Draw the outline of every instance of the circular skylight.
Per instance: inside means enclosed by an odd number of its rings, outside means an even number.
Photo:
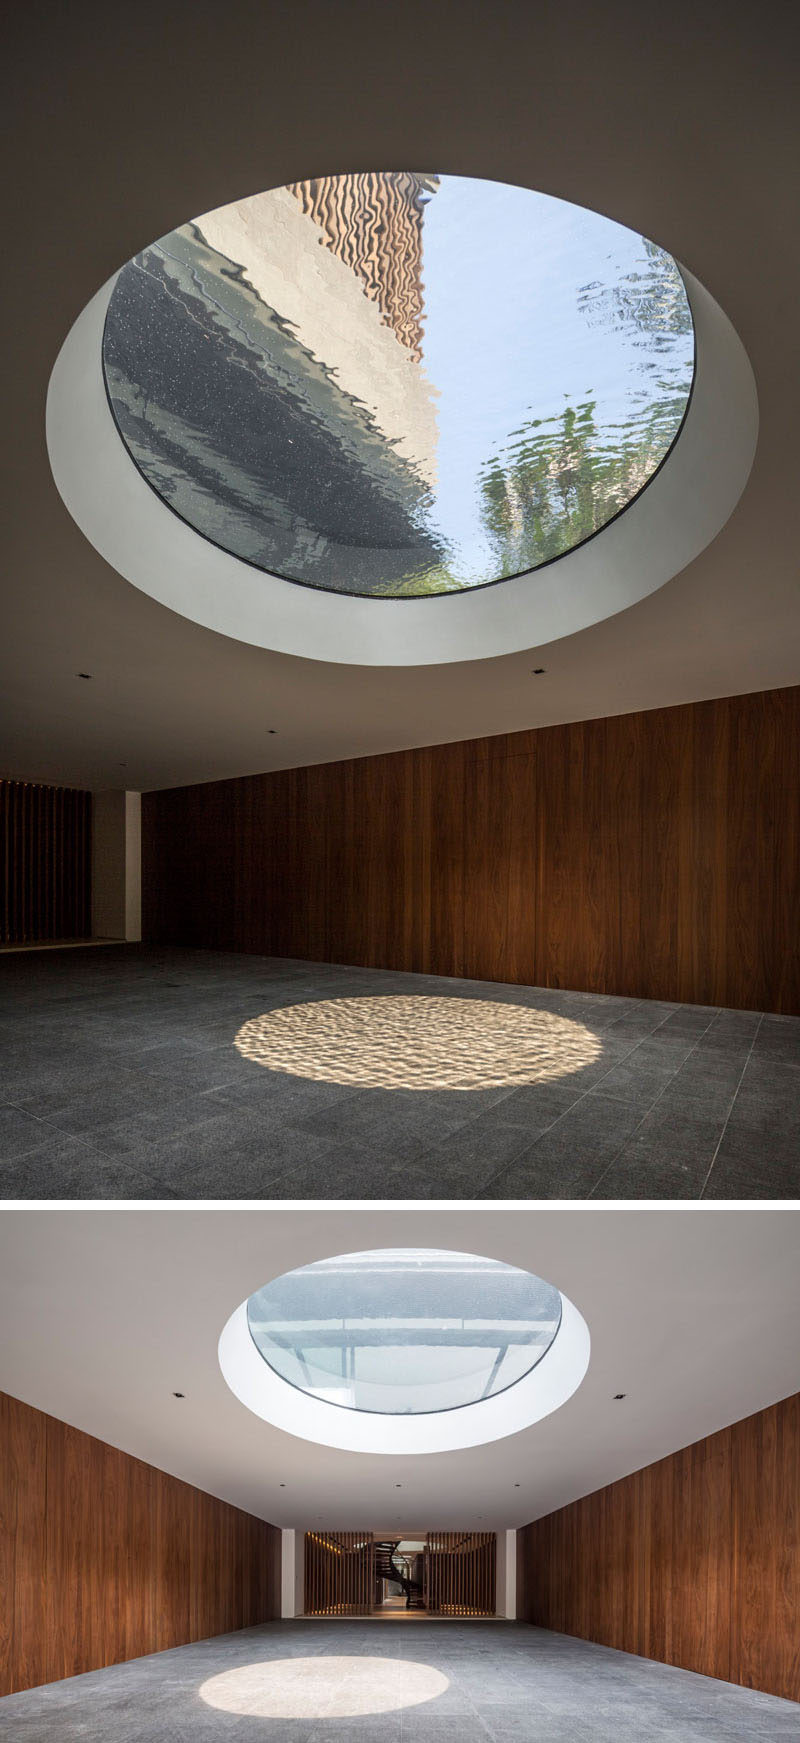
[[[530,1373],[552,1345],[561,1324],[562,1304],[559,1291],[532,1273],[486,1257],[429,1249],[388,1249],[337,1256],[288,1272],[253,1294],[246,1303],[250,1338],[273,1372],[314,1399],[355,1411],[398,1416],[437,1413],[475,1404],[507,1390]]]
[[[642,236],[587,210],[527,189],[456,176],[410,172],[377,172],[319,178],[262,193],[197,218],[146,248],[121,270],[108,305],[102,346],[106,390],[119,433],[141,474],[173,512],[221,549],[273,575],[334,592],[383,597],[415,597],[481,587],[551,562],[593,535],[637,496],[659,468],[681,428],[694,378],[694,333],[684,283],[672,257]]]

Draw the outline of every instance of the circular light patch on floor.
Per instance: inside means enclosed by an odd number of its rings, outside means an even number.
[[[412,1661],[371,1657],[315,1656],[257,1663],[226,1671],[207,1680],[199,1690],[202,1699],[211,1707],[234,1715],[288,1719],[336,1719],[388,1713],[430,1702],[447,1690],[450,1679],[432,1666]]]
[[[601,1056],[601,1041],[584,1024],[550,1012],[507,1003],[452,997],[384,995],[327,1000],[284,1007],[248,1020],[237,1033],[234,1043],[242,1056],[265,1068],[314,1080],[361,1087],[423,1090],[477,1090],[519,1086],[556,1079],[581,1070]]]

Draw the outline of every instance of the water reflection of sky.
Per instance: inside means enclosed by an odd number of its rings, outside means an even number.
[[[321,179],[322,207],[312,215],[289,188],[269,191],[181,227],[122,268],[109,305],[103,351],[107,388],[120,433],[142,474],[176,514],[223,548],[268,571],[318,587],[367,594],[421,594],[484,584],[559,556],[606,523],[651,477],[677,433],[693,379],[693,335],[685,295],[675,263],[641,237],[592,212],[529,190],[470,178],[377,175]],[[562,420],[569,408],[579,419],[566,440]]]
[[[676,367],[679,389],[687,396],[692,377],[693,345],[691,331],[675,334],[668,353],[656,353],[635,330],[610,318],[590,323],[579,304],[579,290],[595,280],[608,287],[649,266],[643,240],[638,234],[584,209],[525,189],[470,178],[444,177],[425,209],[423,232],[424,325],[423,352],[425,373],[436,388],[438,436],[435,523],[469,569],[483,575],[493,559],[482,522],[478,478],[483,463],[507,449],[510,435],[529,419],[559,417],[567,402],[595,401],[598,433],[646,406],[662,376]]]

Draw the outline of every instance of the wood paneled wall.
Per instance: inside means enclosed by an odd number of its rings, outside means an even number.
[[[518,1618],[545,1627],[791,1699],[800,1701],[800,1394],[681,1451],[522,1529],[517,1535]]]
[[[0,1392],[0,1695],[261,1622],[280,1615],[281,1541],[279,1530]]]
[[[369,1533],[350,1531],[320,1532],[306,1532],[304,1540],[304,1610],[306,1615],[369,1615],[373,1607],[375,1579],[374,1574],[373,1538]]]
[[[800,1013],[800,688],[793,688],[149,794],[142,805],[145,938],[157,941],[606,993]]]
[[[0,943],[20,944],[58,939],[88,938],[91,934],[91,854],[92,796],[89,792],[0,779]]]
[[[425,1603],[430,1612],[453,1617],[475,1615],[494,1615],[496,1611],[496,1535],[492,1533],[449,1532],[429,1532],[425,1561]]]

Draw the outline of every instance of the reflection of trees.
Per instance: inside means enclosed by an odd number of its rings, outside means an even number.
[[[605,286],[599,281],[593,281],[581,287],[578,296],[578,307],[592,326],[626,328],[635,344],[634,332],[640,334],[639,343],[646,342],[648,350],[662,351],[671,350],[674,339],[692,334],[692,321],[687,297],[679,271],[670,256],[646,238],[642,238],[645,257],[641,270],[632,271],[611,286]]]
[[[665,456],[678,431],[685,408],[691,365],[687,365],[687,340],[692,334],[691,314],[680,274],[668,254],[643,238],[644,260],[640,268],[609,287],[597,281],[580,288],[578,305],[591,325],[625,332],[632,347],[648,351],[640,366],[647,381],[640,393],[641,407],[615,424],[604,422],[602,433],[597,428],[594,399],[567,405],[558,416],[531,420],[515,432],[507,448],[483,466],[479,480],[483,523],[497,560],[505,574],[528,569],[557,556],[599,529],[635,496]]]
[[[497,560],[505,574],[527,569],[553,558],[599,529],[637,493],[662,459],[677,432],[685,405],[685,394],[671,392],[667,391],[645,411],[607,429],[601,441],[595,419],[595,402],[589,399],[577,406],[568,405],[558,417],[531,421],[515,433],[517,439],[502,457],[495,457],[482,470],[480,484],[483,522]]]

